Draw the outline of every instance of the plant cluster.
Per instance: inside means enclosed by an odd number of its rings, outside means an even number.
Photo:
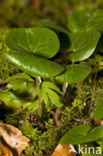
[[[96,10],[95,12],[83,10],[84,11],[75,11],[70,14],[68,18],[68,28],[67,30],[53,22],[42,20],[38,23],[39,27],[27,28],[21,28],[10,30],[7,34],[5,38],[6,45],[8,46],[9,50],[4,56],[7,61],[19,69],[20,69],[20,73],[7,78],[5,82],[4,81],[6,90],[0,93],[0,100],[4,102],[7,106],[14,109],[32,111],[34,112],[33,123],[36,119],[36,125],[32,125],[27,121],[26,125],[31,131],[30,136],[27,130],[25,133],[25,126],[23,132],[32,140],[32,138],[39,137],[39,130],[36,130],[37,126],[43,133],[38,141],[38,147],[42,146],[41,147],[41,151],[48,155],[48,153],[45,153],[46,146],[44,146],[43,141],[39,142],[39,141],[48,136],[50,145],[51,145],[50,140],[54,141],[51,139],[52,134],[51,129],[55,127],[57,128],[56,133],[56,137],[54,134],[54,140],[57,138],[57,142],[50,148],[54,148],[54,147],[58,141],[63,144],[71,144],[75,145],[80,144],[97,141],[103,137],[103,126],[99,126],[90,131],[90,126],[86,124],[81,124],[68,131],[68,126],[64,133],[62,131],[59,137],[57,137],[57,133],[63,128],[63,121],[61,121],[64,116],[65,119],[65,113],[68,122],[66,126],[74,116],[69,112],[74,110],[78,111],[77,114],[85,111],[86,103],[89,103],[91,101],[90,105],[87,111],[89,111],[89,117],[91,118],[92,107],[96,108],[95,109],[92,119],[95,120],[103,118],[103,103],[102,105],[103,93],[102,88],[99,88],[99,92],[94,103],[95,95],[96,80],[98,76],[98,72],[102,72],[102,64],[103,58],[101,54],[103,49],[102,47],[103,35],[102,37],[103,27],[103,10]],[[84,81],[88,76],[88,84],[90,85],[92,79],[92,91],[88,92],[84,91],[84,93],[78,94],[75,97],[75,93],[73,90],[74,96],[70,98],[71,93],[74,88],[80,83]],[[46,128],[46,117],[49,124]],[[52,114],[52,118],[49,116]],[[33,144],[35,142],[33,138]],[[70,104],[68,101],[69,98]],[[44,131],[48,130],[48,132]],[[67,133],[64,135],[66,131]],[[38,151],[37,149],[34,150]]]

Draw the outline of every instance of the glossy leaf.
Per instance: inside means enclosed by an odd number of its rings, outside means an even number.
[[[58,64],[52,62],[43,58],[37,56],[31,53],[21,53],[9,52],[5,57],[7,60],[8,61],[14,65],[28,74],[34,77],[39,76],[40,76],[44,78],[49,78],[54,77],[59,74],[63,72],[64,71],[64,67]]]
[[[69,30],[73,32],[77,32],[84,29],[86,30],[86,27],[89,20],[92,16],[92,12],[84,10],[80,11],[75,11],[70,14],[68,18],[68,24]]]
[[[101,92],[97,95],[97,96],[95,100],[96,109],[94,113],[94,118],[97,119],[102,119],[103,117],[103,91]]]
[[[96,141],[102,138],[103,138],[103,126],[97,127],[90,131],[90,126],[88,125],[80,125],[78,126],[77,126],[72,129],[65,134],[60,141],[61,144],[71,144],[73,145],[85,143]]]
[[[37,53],[35,54],[43,57],[50,58],[54,56],[58,52],[60,44],[59,45],[59,40],[57,36],[52,30],[45,28],[40,27],[36,27],[34,28],[28,28],[26,29],[22,28],[11,30],[7,35],[5,39],[6,43],[11,50],[19,52],[26,52]]]
[[[71,33],[70,35],[70,39],[71,45],[69,51],[73,51],[74,52],[67,57],[74,62],[81,61],[86,59],[91,56],[96,48],[98,41],[100,37],[100,33],[94,30],[90,31],[80,31],[75,33]]]
[[[66,71],[62,74],[56,77],[57,80],[61,82],[75,83],[82,82],[85,78],[86,80],[86,77],[90,74],[91,70],[91,68],[89,66],[85,65],[77,64],[73,64],[75,65],[71,65],[67,66],[67,67]]]

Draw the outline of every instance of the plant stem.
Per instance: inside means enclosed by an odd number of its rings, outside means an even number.
[[[59,127],[60,125],[60,118],[61,112],[61,108],[57,108],[54,116],[56,126]]]
[[[89,110],[89,115],[90,113],[91,112],[94,101],[95,97],[96,84],[96,82],[97,72],[95,75],[94,82],[92,90],[92,97]]]
[[[61,126],[60,125],[60,118],[61,112],[61,108],[57,108],[54,116],[55,122],[57,127]],[[63,86],[62,93],[61,100],[63,103],[63,99],[67,89],[68,85],[68,83],[64,83]]]
[[[66,92],[68,85],[68,83],[64,83],[63,85],[62,94],[61,101],[63,101],[63,98]]]
[[[38,115],[41,120],[43,112],[43,107],[40,97],[40,82],[39,84],[40,80],[39,82],[39,77],[36,77],[36,87],[37,93],[39,104],[39,106]]]

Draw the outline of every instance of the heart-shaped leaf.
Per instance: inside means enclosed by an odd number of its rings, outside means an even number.
[[[67,66],[67,67],[66,71],[62,74],[56,77],[57,80],[61,82],[76,83],[81,82],[90,74],[91,70],[91,68],[89,66],[85,65],[77,64],[73,64],[75,65],[71,65]]]
[[[15,51],[24,52],[28,52],[35,53],[40,56],[47,57],[45,58],[50,58],[54,56],[58,52],[59,48],[60,45],[59,40],[57,36],[52,30],[45,28],[40,27],[37,27],[33,28],[28,28],[26,29],[22,28],[16,29],[9,31],[5,39],[6,43],[11,50]]]
[[[84,10],[80,11],[75,11],[70,14],[68,18],[68,24],[69,30],[73,32],[77,32],[84,29],[86,30],[86,27],[89,20],[92,16],[92,12]]]
[[[98,41],[100,37],[100,33],[94,30],[90,30],[92,31],[81,31],[73,33],[70,34],[70,39],[71,45],[69,51],[73,51],[74,52],[67,57],[74,62],[81,61],[86,59],[92,55],[97,45]]]
[[[80,125],[75,127],[69,131],[61,138],[60,143],[63,144],[71,144],[73,145],[85,143],[96,141],[102,138],[103,138],[103,126],[97,127],[90,131],[90,126],[88,125]]]
[[[97,96],[95,100],[96,109],[94,113],[94,118],[97,119],[102,119],[103,117],[103,91],[101,92],[97,95]]]
[[[10,52],[5,56],[7,60],[8,61],[14,65],[28,74],[34,77],[36,76],[40,76],[44,78],[49,78],[54,77],[58,75],[64,71],[64,67],[60,65],[45,59],[37,56],[32,53],[25,53],[21,52],[23,53],[16,52],[18,53],[12,52]]]

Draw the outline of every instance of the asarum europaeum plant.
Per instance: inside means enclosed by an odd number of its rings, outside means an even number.
[[[55,89],[53,84],[50,85],[50,81],[49,84],[45,82],[45,78],[46,80],[50,79],[54,79],[63,83],[66,82],[70,84],[71,83],[75,83],[83,81],[89,74],[91,72],[91,68],[87,65],[77,64],[59,64],[53,61],[54,60],[49,58],[53,58],[59,51],[60,44],[59,39],[56,34],[56,33],[51,30],[47,28],[40,27],[36,27],[34,28],[22,29],[18,29],[12,30],[8,33],[5,40],[7,45],[11,49],[10,52],[5,55],[5,58],[11,63],[26,73],[35,78],[36,78],[36,85],[39,102],[43,101],[48,105],[48,99],[46,92],[48,93],[49,98],[55,106],[61,107],[62,105],[59,98],[56,93],[51,96],[53,91],[52,90],[58,91]],[[39,77],[43,79],[44,79],[42,84],[41,87],[41,96],[40,98],[39,83]],[[95,48],[100,35],[97,31],[96,31],[96,38],[94,41]],[[91,53],[91,48],[93,52],[94,50],[93,45],[90,45],[90,51]],[[51,90],[47,91],[48,89],[46,88],[51,88]],[[53,99],[55,98],[55,102],[53,102],[54,100]],[[93,31],[90,32],[93,33]]]
[[[89,75],[91,71],[91,67],[87,65],[80,64],[80,61],[82,61],[88,58],[92,55],[96,48],[98,42],[100,38],[100,32],[99,32],[95,29],[90,28],[86,29],[84,28],[85,22],[85,20],[87,20],[90,13],[83,11],[83,12],[80,17],[79,12],[75,14],[75,12],[70,15],[69,20],[69,24],[71,32],[68,31],[52,22],[44,21],[40,21],[39,25],[42,25],[37,27],[31,28],[22,28],[10,30],[7,35],[5,39],[6,44],[10,48],[10,52],[5,55],[5,58],[11,63],[26,73],[33,77],[38,79],[38,77],[44,79],[43,82],[46,80],[54,79],[62,83],[76,83],[81,82]],[[86,19],[82,21],[83,23],[83,28],[80,29],[77,27],[81,26],[79,22],[79,18],[82,19],[83,17]],[[47,99],[43,97],[43,98],[39,98],[39,102],[42,99],[44,100],[47,105],[48,101]],[[58,101],[54,102],[53,103],[57,106],[61,107],[61,102],[60,105]],[[65,59],[61,57],[58,56],[60,55],[64,55],[66,59],[66,63],[65,64]],[[42,84],[41,87],[41,91],[44,85]],[[57,58],[58,60],[59,58],[60,63],[56,63],[58,62]],[[75,19],[75,16],[79,17]],[[38,90],[37,88],[37,92],[41,92]],[[49,98],[53,100],[50,95],[50,97]],[[78,29],[78,30],[75,31],[75,29]],[[53,89],[53,86],[50,88]],[[74,26],[75,24],[75,28],[74,30]],[[44,95],[42,91],[42,94]],[[45,27],[50,27],[48,28]]]
[[[46,108],[52,108],[54,104],[57,107],[62,107],[63,105],[60,95],[64,95],[68,84],[77,83],[81,82],[86,79],[93,69],[88,65],[87,61],[93,53],[100,58],[100,54],[98,53],[100,49],[98,47],[101,43],[102,34],[103,30],[103,11],[99,10],[94,12],[86,11],[75,11],[70,14],[68,18],[68,30],[61,27],[52,22],[46,20],[42,20],[38,23],[39,27],[29,28],[21,28],[10,30],[6,36],[5,41],[10,50],[9,52],[5,54],[5,59],[18,68],[23,72],[8,78],[5,82],[9,82],[7,88],[12,90],[13,92],[10,90],[8,92],[4,92],[0,94],[0,100],[4,101],[8,104],[13,103],[13,106],[22,105],[26,106],[30,109],[39,109],[39,116],[42,117],[43,109],[43,104],[45,104]],[[99,139],[103,137],[103,128],[102,126],[88,133],[91,128],[87,125],[81,125],[73,129],[66,134],[60,141],[60,143],[67,144],[71,143],[75,145],[75,144],[94,141]],[[103,117],[103,113],[100,113],[99,105],[93,117],[98,118],[98,113],[100,117]],[[61,92],[60,88],[56,86],[56,81],[62,85],[66,84],[64,89],[64,93]],[[100,103],[100,108],[103,107]],[[33,80],[36,79],[36,82]]]

